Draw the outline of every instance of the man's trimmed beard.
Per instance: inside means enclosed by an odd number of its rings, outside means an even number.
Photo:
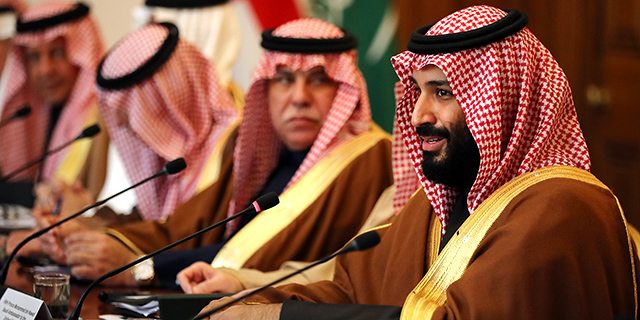
[[[430,135],[428,131],[437,132],[448,140],[445,149],[437,152],[427,151],[423,151],[423,157],[422,168],[424,176],[433,183],[441,184],[446,186],[468,190],[474,183],[479,169],[480,161],[480,155],[478,147],[470,131],[466,125],[455,125],[450,133],[446,128],[424,127],[417,128],[418,134],[426,136]],[[441,152],[444,152],[443,158],[436,160],[435,158],[439,156]]]

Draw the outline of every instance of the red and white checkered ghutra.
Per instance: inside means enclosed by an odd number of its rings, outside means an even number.
[[[327,54],[291,53],[266,50],[259,62],[246,98],[246,102],[235,151],[234,166],[235,188],[229,211],[229,216],[248,204],[263,186],[272,170],[276,167],[282,146],[282,142],[271,125],[267,100],[267,81],[274,77],[278,66],[285,66],[294,71],[307,71],[318,66],[324,67],[326,74],[335,81],[339,82],[339,87],[330,110],[320,131],[305,159],[292,178],[288,183],[287,188],[296,182],[333,149],[357,135],[371,129],[371,112],[364,78],[357,66],[357,55],[355,50]],[[318,19],[304,18],[285,23],[273,31],[273,36],[291,38],[320,39],[331,39],[344,37],[344,33],[336,26]],[[228,225],[228,233],[237,229],[237,222],[231,221]]]
[[[415,86],[411,80],[412,72],[434,64],[444,72],[456,98],[464,112],[467,124],[479,148],[481,160],[479,172],[467,198],[467,206],[471,214],[486,199],[501,186],[515,177],[539,168],[554,165],[567,165],[590,171],[590,160],[586,144],[579,126],[569,85],[565,75],[551,54],[528,29],[524,29],[504,39],[481,47],[446,54],[426,55],[406,51],[393,57],[392,64],[404,87],[404,92],[396,113],[399,129],[406,145],[405,156],[410,158],[422,185],[442,224],[444,232],[457,195],[456,190],[426,180],[421,170],[422,156],[419,139],[411,122],[411,117],[418,95]],[[437,35],[463,32],[491,24],[507,15],[504,11],[488,6],[474,6],[456,12],[439,21],[426,34]]]
[[[8,118],[17,110],[26,105],[31,106],[32,112],[29,117],[10,123],[0,131],[0,165],[5,173],[10,172],[41,156],[44,148],[46,129],[49,125],[50,106],[39,99],[28,84],[25,47],[34,47],[61,38],[65,39],[67,57],[71,63],[79,68],[77,79],[70,96],[62,110],[49,144],[53,148],[73,139],[80,133],[85,125],[85,121],[95,109],[95,95],[93,91],[95,82],[95,70],[104,52],[104,46],[97,26],[90,14],[79,19],[51,27],[40,31],[21,33],[17,34],[13,41],[12,51],[15,58],[8,67],[10,80],[5,91],[5,104],[2,115],[2,119]],[[75,4],[63,2],[49,2],[29,8],[21,17],[24,22],[34,21],[58,15],[73,9]],[[66,150],[48,157],[44,163],[41,178],[45,181],[52,177],[65,155]],[[37,166],[17,176],[15,180],[33,179],[37,171]]]
[[[122,158],[127,174],[132,182],[137,182],[157,172],[169,161],[181,157],[187,162],[187,168],[179,174],[158,178],[136,188],[137,207],[145,220],[154,220],[164,218],[173,212],[176,207],[193,196],[207,161],[214,147],[230,124],[237,118],[237,110],[224,89],[220,86],[213,66],[195,46],[183,40],[179,40],[178,44],[168,60],[149,77],[130,87],[119,90],[109,90],[98,87],[99,106],[110,135]],[[116,79],[136,70],[158,51],[168,35],[168,29],[160,25],[149,25],[129,35],[112,49],[105,59],[101,74],[105,79]]]

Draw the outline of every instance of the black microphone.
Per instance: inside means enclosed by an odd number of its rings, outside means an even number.
[[[196,237],[221,225],[229,221],[251,212],[256,213],[266,210],[278,204],[279,202],[279,198],[275,192],[270,192],[260,197],[242,211],[232,216],[218,222],[195,233],[179,240],[169,245],[139,258],[134,261],[112,270],[98,278],[89,285],[80,298],[68,320],[78,320],[80,316],[80,312],[84,301],[92,289],[101,282],[128,269],[133,266],[143,261],[168,250]]]
[[[264,290],[278,283],[288,279],[311,268],[328,261],[339,255],[355,251],[362,251],[367,250],[379,244],[380,240],[379,234],[375,230],[371,230],[357,236],[345,246],[336,252],[328,256],[316,261],[309,265],[274,281],[255,290],[251,291],[236,298],[223,305],[195,316],[190,320],[199,320],[207,318],[217,312],[227,307]]]
[[[58,226],[68,221],[77,217],[91,209],[104,204],[111,199],[152,179],[162,176],[179,172],[186,168],[186,163],[183,158],[179,158],[168,163],[159,171],[153,175],[119,192],[111,196],[97,202],[66,218],[55,223],[32,234],[16,246],[16,247],[8,257],[0,275],[0,285],[4,285],[6,278],[10,263],[18,252],[25,244]]]
[[[27,106],[24,106],[16,111],[8,118],[4,120],[0,121],[0,128],[1,128],[15,120],[23,118],[27,116],[31,113],[31,107]]]
[[[95,124],[84,129],[77,137],[70,141],[69,141],[58,147],[50,150],[46,152],[39,158],[34,160],[19,168],[0,178],[0,183],[5,182],[12,178],[23,171],[36,164],[43,161],[50,155],[60,151],[76,141],[86,138],[90,138],[94,136],[100,132],[100,127],[96,124]]]

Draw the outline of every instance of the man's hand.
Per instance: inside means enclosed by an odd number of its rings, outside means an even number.
[[[14,231],[10,233],[7,239],[6,248],[6,254],[8,255],[24,240],[34,232],[34,230],[24,230],[20,231]],[[20,249],[19,253],[23,255],[35,255],[41,253],[39,239],[34,239],[29,242]]]
[[[210,320],[225,320],[248,319],[273,320],[279,320],[282,304],[245,305],[241,303],[232,306],[209,317]],[[221,299],[213,301],[202,310],[201,313],[218,307],[232,300],[232,297],[226,297]]]
[[[54,261],[61,264],[67,264],[64,247],[65,247],[64,241],[65,237],[76,232],[86,231],[90,230],[90,228],[81,223],[71,219],[64,224],[51,230],[43,235],[39,238],[40,248],[41,252],[45,253]],[[40,229],[48,227],[54,223],[58,222],[61,218],[38,213],[38,209],[33,209],[34,216]]]
[[[244,289],[241,283],[234,277],[220,270],[214,268],[209,264],[200,261],[193,264],[178,273],[177,279],[181,287],[185,293],[192,293],[196,294],[201,293],[233,293],[238,292]]]
[[[85,279],[95,279],[111,270],[133,261],[137,258],[137,255],[119,241],[104,233],[99,231],[80,231],[67,236],[64,241],[65,248],[64,252],[67,258],[67,263],[72,267],[71,271],[74,276]],[[135,286],[136,282],[130,272],[125,271],[118,275],[109,279],[105,280],[104,284],[115,285]]]
[[[37,198],[32,213],[35,217],[51,215],[58,201],[61,201],[61,205],[57,213],[62,219],[76,213],[94,203],[94,196],[77,181],[71,185],[59,181],[53,184],[41,184],[36,187]]]

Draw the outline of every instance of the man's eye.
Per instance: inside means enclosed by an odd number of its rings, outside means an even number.
[[[57,58],[64,58],[66,57],[66,53],[64,48],[57,48],[53,50],[52,49],[51,55],[52,53],[52,57]]]
[[[437,95],[442,97],[451,96],[453,95],[451,91],[446,90],[442,89],[437,89],[436,93]]]
[[[38,54],[29,53],[31,54],[27,54],[27,60],[30,62],[38,62],[40,59],[40,55]]]
[[[308,80],[307,80],[309,84],[319,84],[332,83],[333,81],[332,79],[325,75],[321,75],[319,76],[313,76],[308,78]]]
[[[276,75],[272,80],[273,82],[278,83],[287,84],[295,82],[293,77],[285,76],[281,75],[281,76]]]

